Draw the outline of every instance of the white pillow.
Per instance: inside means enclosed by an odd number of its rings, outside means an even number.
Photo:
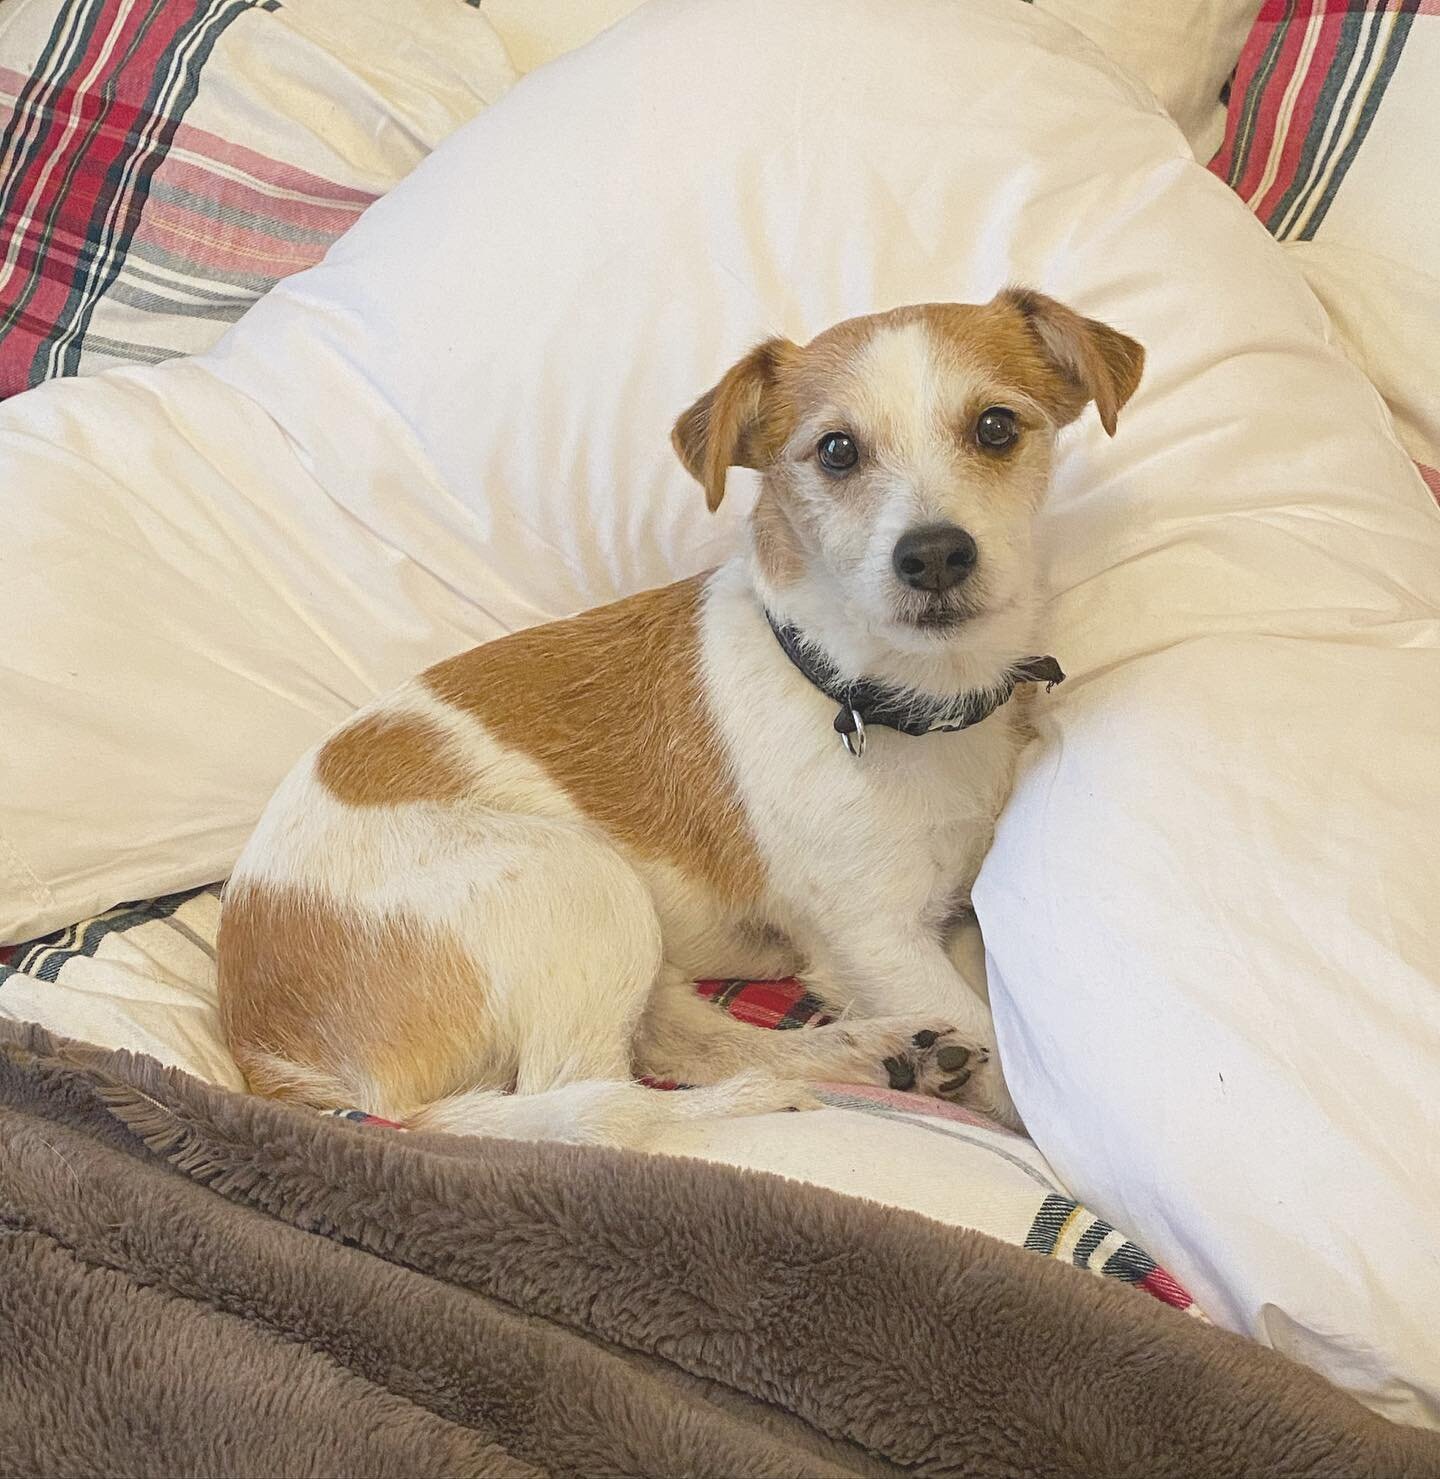
[[[1143,81],[1181,127],[1199,160],[1207,162],[1221,145],[1227,112],[1219,99],[1222,87],[1237,63],[1246,37],[1260,7],[1260,0],[1034,0],[1035,5],[1073,26],[1121,66]],[[638,7],[643,0],[483,0],[483,9],[505,43],[513,64],[523,74],[585,43]],[[1012,4],[1016,0],[991,0],[996,5]]]
[[[1035,4],[1077,28],[1112,59],[1145,82],[1185,134],[1197,158],[1204,164],[1218,151],[1224,136],[1226,109],[1220,91],[1237,64],[1247,36],[1261,6],[1260,0],[1034,0]]]
[[[1324,307],[1339,343],[1381,393],[1391,412],[1400,441],[1430,480],[1431,492],[1440,500],[1440,495],[1440,337],[1440,259],[1420,257],[1421,268],[1379,252],[1321,241],[1287,240],[1283,248]]]
[[[515,68],[523,75],[552,60],[589,42],[599,33],[637,9],[644,0],[481,0],[482,10],[499,35]]]
[[[10,847],[0,938],[224,872],[270,789],[300,750],[349,707],[426,661],[476,640],[698,568],[734,548],[748,490],[742,476],[714,521],[668,448],[675,412],[762,333],[805,336],[843,316],[909,300],[985,298],[1005,280],[1029,281],[1142,339],[1148,375],[1110,442],[1087,416],[1068,438],[1048,526],[1055,557],[1054,650],[1073,676],[1055,695],[980,888],[1003,1051],[1036,1142],[1085,1201],[1126,1225],[1229,1323],[1285,1345],[1375,1403],[1411,1419],[1435,1413],[1440,1355],[1416,1312],[1432,1278],[1440,1193],[1422,1170],[1440,1054],[1440,932],[1433,928],[1440,710],[1440,524],[1371,387],[1326,341],[1323,315],[1281,251],[1136,88],[1034,8],[982,0],[667,0],[536,75],[442,147],[309,272],[280,286],[204,359],[34,391],[0,411],[7,581],[0,589],[1,819]]]

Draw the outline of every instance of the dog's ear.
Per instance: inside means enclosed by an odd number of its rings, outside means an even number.
[[[1136,390],[1144,368],[1145,350],[1137,341],[1099,321],[1090,319],[1052,298],[1032,290],[1012,287],[1001,292],[995,301],[1019,313],[1050,367],[1060,375],[1059,394],[1049,398],[1062,426],[1075,418],[1089,401],[1094,400],[1103,428],[1113,437],[1119,412]]]
[[[718,384],[679,416],[672,431],[672,443],[683,465],[705,490],[707,506],[714,513],[724,497],[727,468],[734,466],[760,469],[776,456],[788,433],[788,422],[777,380],[781,367],[799,351],[789,340],[774,337],[758,345],[728,371]]]

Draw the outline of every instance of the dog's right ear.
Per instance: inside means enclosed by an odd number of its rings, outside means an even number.
[[[782,338],[772,338],[757,346],[727,372],[723,378],[679,417],[672,431],[672,443],[683,465],[705,490],[707,506],[714,513],[723,499],[728,467],[761,468],[774,458],[788,434],[788,420],[777,382],[780,369],[799,352],[794,344]]]

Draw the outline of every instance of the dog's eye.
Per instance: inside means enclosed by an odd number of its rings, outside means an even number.
[[[842,432],[831,432],[824,435],[817,444],[817,456],[823,468],[832,473],[845,473],[854,467],[859,457],[859,449],[853,438]]]
[[[977,442],[983,447],[993,450],[1002,450],[1009,447],[1018,439],[1019,431],[1015,413],[1007,408],[993,405],[982,412],[976,424],[975,435]]]

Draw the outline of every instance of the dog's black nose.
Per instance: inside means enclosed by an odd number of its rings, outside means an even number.
[[[911,529],[895,545],[892,560],[894,569],[902,582],[915,589],[939,593],[950,589],[965,579],[975,566],[978,556],[977,544],[968,532],[954,524],[930,524]]]

